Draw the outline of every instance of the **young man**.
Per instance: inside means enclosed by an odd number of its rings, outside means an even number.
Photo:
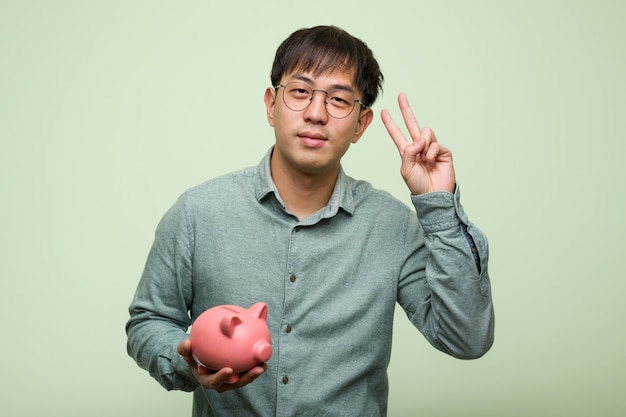
[[[359,140],[374,118],[372,107],[384,79],[370,49],[362,42],[337,27],[315,27],[294,32],[277,50],[271,77],[273,86],[265,91],[268,123],[275,129],[275,144],[257,166],[211,180],[185,192],[161,221],[132,305],[127,326],[129,354],[167,389],[194,391],[193,416],[386,416],[388,388],[387,371],[391,349],[393,312],[398,301],[411,321],[434,347],[457,358],[476,358],[483,355],[493,343],[493,311],[487,267],[487,240],[468,220],[459,202],[451,152],[438,142],[432,130],[419,127],[403,94],[398,103],[412,140],[407,141],[386,110],[381,117],[401,156],[401,173],[411,193],[416,212],[365,182],[349,178],[339,164],[348,147]],[[266,302],[274,353],[269,361],[241,374],[234,385],[226,382],[234,371],[228,367],[209,374],[198,374],[186,330],[203,311],[216,305],[235,304],[246,308],[259,301]]]

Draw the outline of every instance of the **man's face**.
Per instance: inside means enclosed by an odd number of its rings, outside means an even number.
[[[275,129],[276,143],[272,160],[272,164],[291,174],[320,175],[329,174],[335,176],[339,168],[341,158],[352,143],[356,143],[372,120],[373,114],[371,109],[362,109],[358,103],[347,117],[339,119],[329,116],[325,104],[327,97],[324,92],[314,91],[312,100],[307,108],[301,111],[294,111],[287,107],[283,98],[284,88],[280,87],[277,91],[269,87],[265,94],[268,122]],[[280,84],[285,85],[292,82],[304,83],[312,90],[320,90],[329,91],[337,88],[350,90],[356,99],[362,99],[361,92],[354,87],[352,72],[335,71],[331,73],[315,76],[310,73],[297,71],[283,76]]]

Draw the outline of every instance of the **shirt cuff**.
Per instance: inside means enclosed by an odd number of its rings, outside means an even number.
[[[171,356],[160,356],[159,359],[163,362],[161,367],[164,371],[160,378],[164,387],[169,390],[176,389],[174,390],[191,391],[196,389],[199,385],[185,359],[176,352],[172,352]]]
[[[468,219],[464,211],[460,202],[460,188],[456,184],[454,193],[443,191],[437,191],[420,195],[412,195],[411,199],[421,224],[426,233],[435,232],[456,227],[462,224],[468,225]]]

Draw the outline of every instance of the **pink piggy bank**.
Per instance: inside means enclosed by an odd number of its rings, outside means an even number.
[[[193,324],[190,334],[191,350],[194,359],[198,366],[198,372],[203,374],[226,367],[232,368],[235,374],[230,377],[228,383],[236,383],[239,378],[238,373],[246,371],[270,359],[272,352],[270,332],[266,322],[268,311],[266,303],[259,302],[253,305],[248,309],[232,305],[224,305],[213,307],[200,314]]]

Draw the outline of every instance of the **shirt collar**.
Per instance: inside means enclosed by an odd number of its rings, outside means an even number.
[[[340,208],[350,214],[354,213],[354,202],[352,190],[352,186],[353,180],[345,174],[342,167],[340,167],[339,174],[334,189],[327,206],[316,213],[325,218],[334,216]],[[276,187],[272,179],[271,173],[270,162],[274,147],[271,147],[256,168],[256,199],[260,202],[270,194],[274,195],[284,209],[284,204]]]

